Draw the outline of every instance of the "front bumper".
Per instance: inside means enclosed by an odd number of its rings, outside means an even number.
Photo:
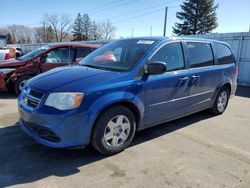
[[[27,108],[22,96],[20,96],[19,99],[18,106],[20,118],[19,122],[20,126],[25,133],[40,143],[50,147],[54,147],[59,148],[80,146],[89,144],[90,140],[91,127],[88,123],[87,116],[82,113],[77,113],[77,112],[61,114],[55,114],[51,115],[48,111],[45,110],[39,111],[35,109]]]

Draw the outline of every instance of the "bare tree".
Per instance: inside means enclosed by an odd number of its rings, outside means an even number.
[[[64,14],[60,15],[56,14],[50,14],[52,15],[46,14],[44,17],[45,22],[47,26],[52,28],[52,33],[55,41],[57,42],[61,42],[65,40],[68,36],[70,33],[72,26],[72,21],[68,15]]]
[[[13,24],[15,25],[9,25],[5,27],[1,28],[0,29],[0,33],[6,35],[7,37],[8,43],[35,43],[39,41],[38,39],[39,37],[37,32],[36,29],[24,26],[25,25],[17,25]]]
[[[114,26],[113,25],[110,21],[111,20],[106,20],[108,21],[104,21],[100,23],[99,22],[98,29],[99,27],[99,32],[101,35],[103,40],[109,40],[115,37],[115,33],[116,27]]]

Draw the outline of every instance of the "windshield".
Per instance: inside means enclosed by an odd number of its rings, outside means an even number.
[[[82,66],[86,66],[99,69],[104,69],[114,71],[127,71],[133,68],[137,63],[147,52],[156,42],[156,40],[147,40],[131,39],[128,39],[124,40],[120,40],[112,42],[96,50],[87,56],[82,60],[78,63]]]
[[[19,58],[19,60],[24,61],[31,59],[35,57],[43,52],[44,52],[50,48],[48,46],[44,46],[44,47],[39,48],[24,55]]]

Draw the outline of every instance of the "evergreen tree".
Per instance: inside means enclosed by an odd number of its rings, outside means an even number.
[[[95,19],[92,23],[91,32],[91,39],[93,40],[97,40],[101,38],[101,36],[98,30],[98,27],[95,21]]]
[[[73,40],[75,41],[79,41],[84,40],[83,27],[84,27],[83,22],[83,18],[79,12],[75,20],[73,27],[73,32],[72,30],[73,36]]]
[[[91,32],[91,28],[92,24],[90,18],[88,14],[84,14],[83,17],[83,30],[84,40],[90,40],[91,36],[90,37]]]
[[[208,33],[215,29],[218,26],[216,14],[216,10],[218,7],[218,5],[214,5],[214,0],[186,0],[181,6],[182,11],[178,12],[177,11],[176,17],[182,22],[180,23],[175,23],[175,25],[173,28],[173,33],[177,34],[178,35],[194,35],[199,34]]]

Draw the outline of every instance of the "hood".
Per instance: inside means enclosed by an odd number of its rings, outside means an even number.
[[[102,70],[91,68],[79,66],[74,66],[72,67],[66,67],[56,68],[45,73],[39,75],[31,79],[27,82],[28,87],[29,87],[35,90],[40,91],[44,93],[55,90],[58,92],[61,91],[73,92],[74,91],[85,91],[90,87],[94,86],[95,84],[99,84],[110,79],[116,78],[117,76],[121,75],[121,73],[112,71]]]
[[[5,60],[0,62],[0,68],[5,68],[16,67],[21,66],[27,63],[25,62],[14,59],[9,59],[11,60]]]

